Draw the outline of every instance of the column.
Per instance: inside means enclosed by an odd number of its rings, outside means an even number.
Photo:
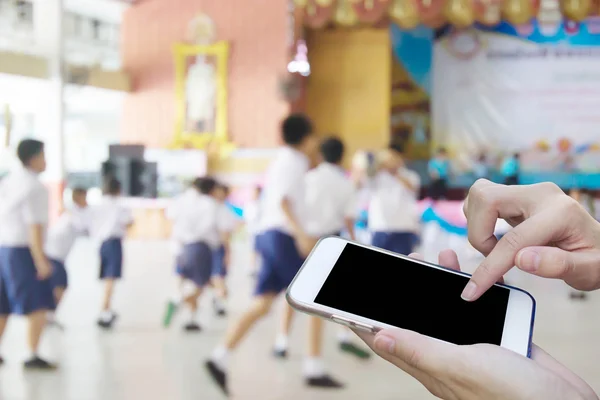
[[[63,58],[64,45],[63,20],[63,0],[34,0],[34,15],[35,43],[47,59],[49,67],[49,79],[47,83],[48,102],[47,106],[40,110],[36,116],[36,129],[39,138],[45,142],[48,167],[43,177],[48,186],[50,193],[50,212],[51,218],[57,216],[62,208],[62,196],[65,185],[66,172],[65,167],[64,140],[64,120],[65,116]]]

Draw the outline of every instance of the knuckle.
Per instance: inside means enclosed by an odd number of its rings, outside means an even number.
[[[546,192],[552,194],[556,194],[560,193],[560,194],[564,195],[564,193],[560,187],[554,183],[552,182],[544,182],[538,184],[540,189],[542,189]]]
[[[516,229],[511,229],[508,233],[504,235],[500,242],[503,242],[504,246],[508,247],[508,250],[515,253],[520,250],[523,244],[523,240],[521,236]]]
[[[406,360],[405,360],[408,365],[418,370],[420,369],[422,358],[422,356],[418,349],[414,348],[410,350],[410,351],[407,355]]]

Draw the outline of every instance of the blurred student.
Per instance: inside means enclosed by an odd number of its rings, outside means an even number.
[[[257,185],[254,189],[252,198],[245,207],[243,216],[246,224],[246,229],[249,235],[249,241],[252,246],[252,256],[250,268],[251,273],[255,275],[258,269],[259,255],[258,245],[259,243],[260,228],[259,221],[260,223],[261,209],[260,202],[262,191],[262,187]]]
[[[104,283],[104,293],[101,313],[97,322],[98,326],[105,329],[111,329],[116,321],[117,316],[112,307],[112,301],[115,283],[122,278],[123,260],[123,241],[128,229],[133,223],[132,211],[123,206],[121,198],[122,185],[117,179],[111,178],[105,182],[101,203],[90,209],[90,235],[100,243],[100,278]]]
[[[450,174],[450,164],[447,151],[444,147],[440,147],[433,158],[428,162],[428,172],[430,179],[430,197],[434,200],[446,199],[448,188],[448,182]]]
[[[227,288],[225,280],[231,261],[231,244],[232,234],[236,225],[236,219],[226,202],[230,192],[229,186],[222,184],[218,184],[214,196],[219,203],[222,210],[221,215],[224,220],[219,223],[221,227],[221,232],[219,232],[219,244],[213,255],[213,265],[211,283],[215,292],[215,296],[213,299],[213,304],[214,310],[217,316],[226,316],[225,304],[227,299]]]
[[[311,237],[319,238],[333,235],[340,236],[345,231],[351,240],[355,240],[354,227],[357,211],[357,192],[353,182],[349,179],[341,165],[344,155],[344,145],[342,141],[334,136],[321,142],[320,151],[323,162],[316,168],[308,172],[306,176],[306,208],[307,212],[306,225],[307,232]],[[327,375],[322,358],[323,319],[315,317],[309,317],[309,335],[311,339],[304,368],[304,373],[309,385],[336,387],[342,386]],[[290,322],[286,313],[282,322],[281,330],[277,337],[275,345],[275,355],[279,357],[287,357]],[[348,330],[344,329],[340,336],[340,345],[341,349],[362,358],[368,358],[370,354],[352,343]]]
[[[54,308],[54,300],[49,279],[52,273],[52,267],[44,252],[44,242],[45,232],[48,222],[49,207],[47,190],[38,177],[46,168],[46,163],[43,142],[29,139],[20,142],[16,151],[22,166],[9,174],[0,184],[0,337],[2,336],[9,314],[25,316],[27,320],[27,335],[29,355],[23,366],[27,369],[52,370],[57,366],[39,357],[38,350],[40,339],[46,323],[46,313]]]
[[[520,163],[520,153],[515,153],[510,156],[505,158],[502,164],[501,168],[501,172],[505,185],[519,185]]]
[[[229,355],[239,344],[253,326],[269,312],[275,299],[289,285],[316,241],[308,235],[303,226],[306,215],[305,210],[304,180],[318,143],[313,131],[312,122],[303,114],[295,114],[286,118],[282,123],[281,130],[284,146],[280,148],[276,157],[267,172],[261,203],[262,208],[260,249],[262,262],[252,303],[239,320],[232,324],[228,330],[223,343],[216,348],[206,364],[209,373],[224,392],[228,393],[227,380]]]
[[[189,307],[189,315],[183,330],[190,332],[198,332],[202,329],[197,320],[198,315],[198,301],[205,287],[210,283],[213,265],[213,255],[220,243],[220,235],[226,231],[224,226],[226,219],[222,205],[215,197],[218,184],[213,178],[206,177],[196,179],[191,187],[173,201],[167,210],[167,214],[173,224],[173,235],[175,240],[181,244],[181,251],[177,261],[178,273],[184,280],[183,291],[168,302],[164,325],[169,326],[175,313],[182,303]],[[187,282],[190,287],[188,291]]]
[[[474,176],[476,180],[481,179],[489,179],[490,172],[489,163],[487,157],[485,153],[480,153],[473,163],[472,167],[472,171]]]
[[[372,233],[372,245],[378,247],[404,255],[412,253],[417,241],[417,237],[420,226],[420,219],[417,202],[421,184],[419,175],[406,167],[403,158],[403,150],[401,146],[392,143],[381,157],[379,171],[371,181],[371,199],[369,207],[369,227]]]
[[[73,208],[63,213],[58,220],[49,230],[45,249],[46,255],[53,267],[53,271],[50,280],[57,309],[68,286],[68,278],[65,266],[65,262],[75,243],[77,237],[87,234],[88,230],[88,221],[86,212],[87,206],[87,193],[86,189],[78,188],[72,189]],[[61,327],[54,319],[54,312],[48,315],[48,323]]]

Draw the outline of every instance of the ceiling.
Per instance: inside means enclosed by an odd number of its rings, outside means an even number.
[[[123,12],[135,1],[121,0],[64,0],[64,6],[66,10],[85,16],[96,18],[109,23],[120,24]]]

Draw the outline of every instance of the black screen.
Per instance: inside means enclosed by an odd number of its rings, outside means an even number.
[[[414,331],[449,342],[463,345],[479,343],[501,344],[502,335],[510,289],[494,286],[475,302],[465,302],[460,296],[468,280],[465,276],[458,275],[348,243],[342,253],[315,299],[316,303],[398,327]]]

